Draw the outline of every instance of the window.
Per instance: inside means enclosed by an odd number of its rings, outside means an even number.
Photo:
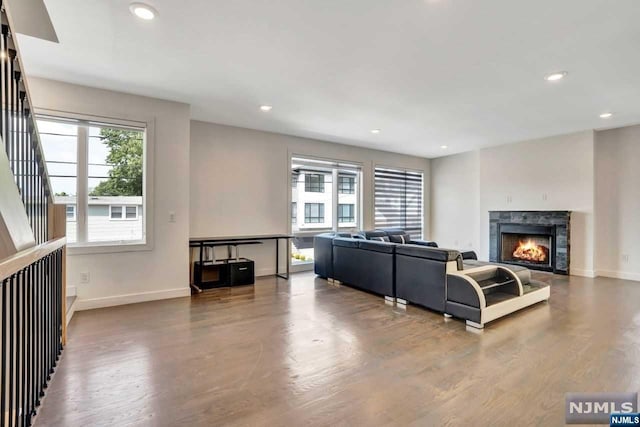
[[[355,210],[353,204],[338,204],[338,223],[348,223],[355,222],[355,216],[354,214]]]
[[[110,219],[115,220],[136,220],[138,217],[138,210],[137,206],[130,206],[110,205]]]
[[[314,236],[329,231],[353,232],[357,230],[360,224],[359,207],[361,203],[361,193],[359,188],[362,172],[360,165],[332,160],[324,160],[292,156],[290,166],[291,182],[298,183],[290,187],[291,217],[291,232],[295,237],[291,242],[291,265],[303,269],[312,268],[314,260]],[[338,189],[341,180],[344,193]],[[339,205],[351,205],[348,207],[339,209]],[[346,180],[338,179],[342,177],[351,178]]]
[[[56,122],[42,121],[38,120],[38,129],[46,163],[55,203],[66,204],[66,227],[67,241],[70,245],[76,242],[77,226],[76,220],[77,216],[76,202],[78,169],[77,165],[78,153],[78,140],[79,126],[75,123]]]
[[[305,223],[324,223],[324,204],[320,203],[305,203]]]
[[[305,191],[308,192],[324,193],[325,178],[324,174],[305,174]]]
[[[71,246],[138,244],[146,244],[145,219],[142,214],[145,201],[144,178],[146,146],[146,128],[119,124],[111,124],[79,119],[64,119],[47,116],[38,116],[36,120],[42,142],[45,159],[50,176],[55,203],[65,204],[67,208],[67,238]]]
[[[401,228],[414,238],[422,238],[423,218],[422,204],[423,192],[423,174],[419,172],[377,167],[374,174],[375,198],[375,228]]]
[[[298,203],[294,202],[292,204],[292,210],[291,214],[292,224],[297,224],[297,204]]]
[[[77,221],[76,220],[76,206],[74,205],[66,205],[66,218],[67,222]]]
[[[339,194],[355,194],[355,177],[349,176],[338,176],[338,188]]]

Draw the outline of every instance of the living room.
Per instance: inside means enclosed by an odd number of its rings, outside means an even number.
[[[444,0],[412,2],[297,3],[122,1],[3,1],[3,35],[0,40],[3,112],[0,126],[8,157],[3,160],[2,254],[2,425],[555,425],[587,420],[567,411],[577,394],[636,393],[640,386],[637,339],[640,287],[640,169],[640,63],[635,57],[640,9],[632,0],[518,3],[498,0],[485,4]],[[36,381],[28,368],[48,358],[32,354],[40,303],[51,322],[48,374]],[[48,261],[53,289],[39,300],[23,279]],[[594,424],[616,412],[638,413],[637,393],[632,411],[604,411]],[[44,252],[56,250],[57,258],[44,262]]]

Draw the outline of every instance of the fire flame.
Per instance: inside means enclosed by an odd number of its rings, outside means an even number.
[[[530,239],[525,242],[520,241],[518,246],[513,253],[513,257],[516,258],[528,261],[537,262],[546,262],[548,255],[548,248],[544,246],[540,245]]]

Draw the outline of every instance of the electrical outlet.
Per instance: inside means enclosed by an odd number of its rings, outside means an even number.
[[[512,203],[512,197],[513,196],[509,195],[506,198],[506,203],[508,204]]]
[[[627,254],[622,254],[621,258],[623,263],[628,263],[629,261],[629,255]]]
[[[90,281],[90,276],[89,272],[84,272],[80,273],[80,283],[83,284],[88,284]]]
[[[547,193],[544,193],[542,196],[542,200],[545,201],[547,201],[548,197]]]
[[[171,211],[169,213],[169,222],[171,223],[175,223],[176,221],[176,216],[175,212]]]

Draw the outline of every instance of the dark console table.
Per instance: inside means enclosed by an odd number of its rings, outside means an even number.
[[[232,247],[236,247],[236,260],[238,257],[238,246],[259,244],[265,241],[275,240],[275,275],[288,280],[290,271],[289,267],[290,255],[290,240],[294,236],[283,234],[271,234],[269,235],[224,236],[190,238],[189,243],[189,248],[197,248],[199,251],[199,262],[201,266],[203,265],[205,248],[212,247],[227,246],[228,258],[232,260]],[[279,249],[281,240],[285,240],[287,258],[286,269],[286,273],[280,273],[279,268]]]

